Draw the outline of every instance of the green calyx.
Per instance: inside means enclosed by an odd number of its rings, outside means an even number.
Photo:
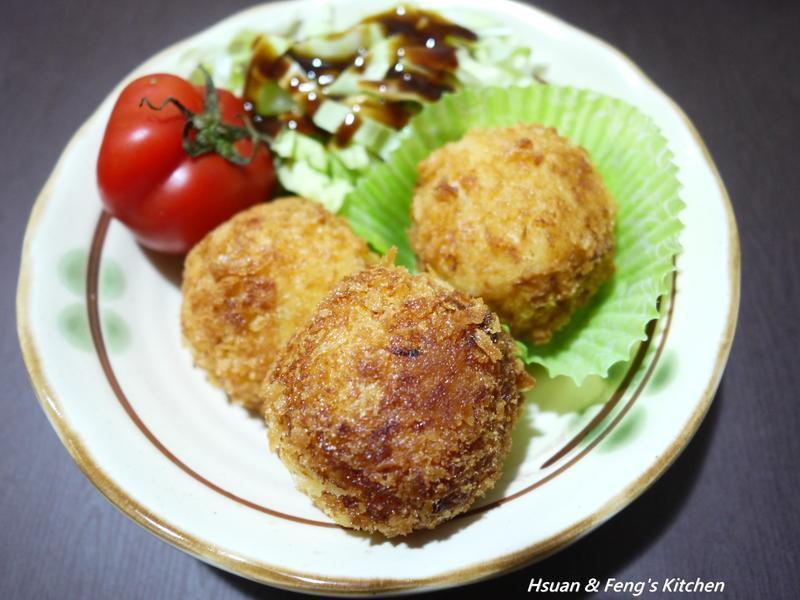
[[[155,106],[145,96],[141,100],[139,106],[147,105],[150,109],[159,111],[169,104],[176,106],[181,112],[186,120],[182,136],[183,147],[187,154],[193,158],[209,153],[215,153],[234,164],[243,166],[251,162],[263,137],[252,125],[246,115],[241,116],[245,123],[244,127],[227,124],[222,121],[216,88],[210,75],[204,68],[200,67],[204,75],[206,92],[203,113],[193,113],[174,97],[169,97],[159,106]],[[234,146],[236,142],[243,139],[250,139],[252,143],[252,150],[249,156],[245,156],[238,152]]]

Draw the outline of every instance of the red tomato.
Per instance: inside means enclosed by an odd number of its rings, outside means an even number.
[[[178,77],[166,74],[153,74],[134,80],[122,92],[112,112],[100,150],[97,166],[97,179],[102,200],[106,210],[129,227],[142,245],[155,250],[172,253],[185,253],[208,232],[244,208],[269,198],[275,186],[275,176],[271,156],[262,142],[248,164],[236,164],[213,151],[192,158],[184,148],[183,137],[188,117],[174,103],[167,103],[158,111],[142,102],[145,97],[152,106],[159,107],[169,98],[175,99],[194,115],[196,123],[202,124],[198,117],[207,122],[206,87],[197,87]],[[242,101],[227,91],[217,90],[219,108],[216,131],[227,126],[243,127],[245,110]],[[253,148],[250,138],[233,141],[232,146],[242,157],[250,157]],[[204,134],[193,127],[189,135],[190,140],[196,140]]]

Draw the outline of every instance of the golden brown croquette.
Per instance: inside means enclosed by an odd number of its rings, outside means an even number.
[[[501,328],[498,318],[481,300],[453,290],[427,275],[415,275],[385,262],[348,276],[327,296],[279,357],[264,389],[264,406],[271,446],[294,475],[299,488],[340,525],[391,536],[406,534],[416,529],[431,528],[465,510],[496,483],[510,446],[512,430],[521,411],[520,389],[533,383],[516,357],[514,342]]]
[[[197,366],[205,369],[211,382],[225,390],[233,402],[239,403],[254,411],[260,411],[260,389],[267,373],[279,351],[309,316],[321,298],[346,275],[364,267],[370,261],[370,253],[365,242],[353,234],[344,220],[331,214],[320,205],[294,196],[258,205],[236,215],[207,235],[186,257],[183,281],[182,330]]]
[[[542,125],[519,125],[511,127],[471,130],[458,142],[451,143],[435,151],[418,166],[419,178],[413,199],[410,241],[422,269],[429,269],[458,289],[481,298],[510,326],[514,336],[542,344],[613,274],[615,203],[585,150]]]

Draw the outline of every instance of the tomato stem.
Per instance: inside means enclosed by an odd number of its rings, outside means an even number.
[[[264,141],[263,136],[254,128],[246,114],[241,116],[245,124],[244,127],[227,124],[222,121],[217,92],[212,78],[206,69],[200,66],[205,78],[206,96],[202,113],[194,113],[174,97],[169,97],[159,106],[153,105],[148,98],[143,97],[139,105],[158,111],[162,110],[168,105],[172,104],[181,112],[186,121],[182,134],[183,148],[193,158],[212,152],[221,156],[230,162],[239,165],[247,165],[252,161],[260,143]],[[250,138],[253,149],[248,157],[243,155],[234,147],[235,142]]]

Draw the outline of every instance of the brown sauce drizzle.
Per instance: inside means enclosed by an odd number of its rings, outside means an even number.
[[[265,82],[269,80],[279,81],[283,77],[290,67],[290,62],[276,52],[260,35],[254,40],[252,48],[253,54],[248,68],[243,96],[246,102],[254,103],[258,95],[260,87]]]
[[[348,69],[361,73],[367,68],[367,48],[359,48],[354,54],[333,60],[304,55],[294,47],[280,55],[261,37],[256,39],[245,85],[244,97],[249,107],[256,127],[274,137],[284,126],[327,142],[330,138],[339,147],[346,146],[358,130],[365,117],[396,129],[402,128],[419,109],[422,103],[438,100],[444,93],[454,89],[454,73],[458,66],[456,48],[452,43],[454,39],[473,41],[478,39],[475,33],[432,12],[401,5],[388,11],[368,17],[355,26],[378,24],[386,37],[391,37],[396,60],[380,81],[359,80],[359,87],[376,95],[356,103],[336,132],[332,135],[316,126],[311,119],[325,99],[343,101],[347,98],[328,93],[326,87]],[[257,106],[261,87],[270,80],[276,82],[290,94],[303,114],[288,113],[278,116],[257,116],[252,107]],[[345,32],[330,35],[330,39],[340,38]]]
[[[288,113],[278,116],[263,117],[254,112],[251,104],[247,103],[245,106],[252,123],[257,130],[271,137],[275,138],[282,129],[287,128],[309,136],[317,136],[321,130],[316,126],[308,115],[301,115],[293,113]]]
[[[401,5],[394,9],[364,19],[362,23],[377,23],[381,25],[388,36],[400,34],[409,40],[425,43],[429,39],[433,39],[438,42],[443,42],[448,37],[457,37],[473,41],[478,39],[477,35],[470,30],[449,21],[436,13]]]
[[[411,116],[416,112],[407,104],[396,102],[381,101],[376,99],[375,101],[366,101],[361,103],[359,113],[361,115],[398,130],[403,128],[407,123]]]
[[[350,112],[334,134],[334,140],[338,147],[343,147],[347,145],[358,130],[363,122],[354,112]]]
[[[413,63],[423,65],[429,69],[447,71],[454,71],[458,66],[458,61],[455,47],[444,45],[432,46],[434,47],[420,46],[413,46],[405,48],[405,57]]]
[[[306,73],[309,79],[318,79],[320,75],[325,75],[325,74],[337,76],[353,64],[355,57],[349,57],[345,60],[339,61],[333,61],[316,57],[310,57],[300,54],[291,48],[287,54],[290,58],[300,65]]]

